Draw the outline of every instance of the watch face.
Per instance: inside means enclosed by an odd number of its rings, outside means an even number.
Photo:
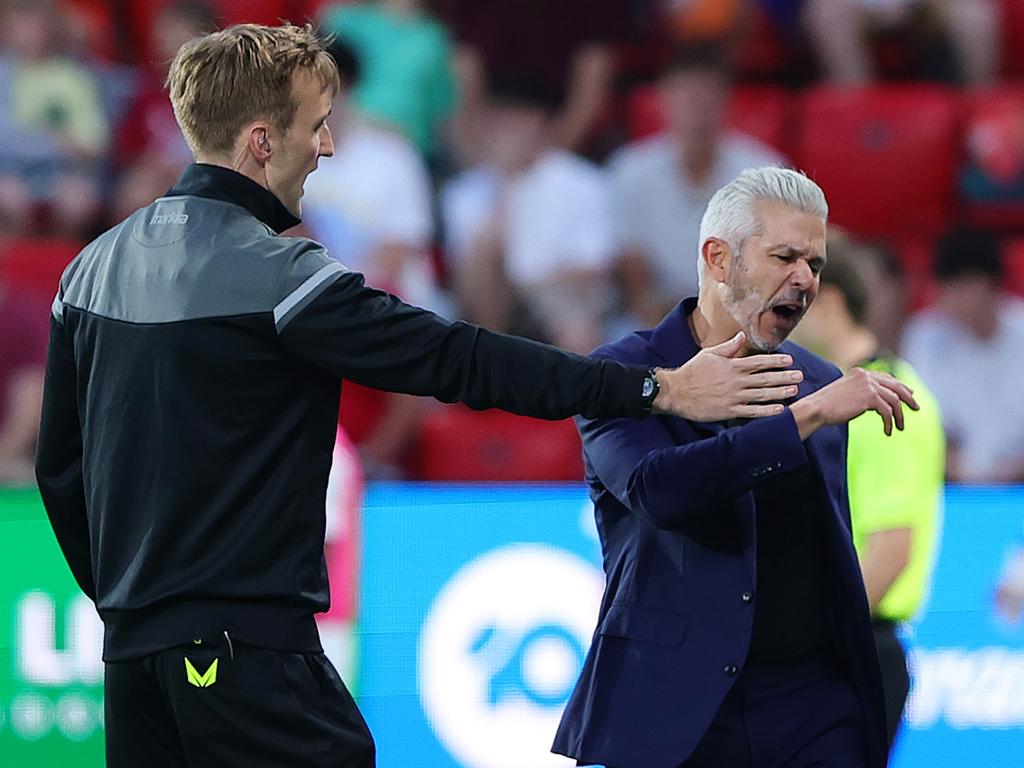
[[[646,398],[650,398],[654,392],[655,384],[654,380],[650,377],[646,377],[643,382],[642,393],[642,397]]]

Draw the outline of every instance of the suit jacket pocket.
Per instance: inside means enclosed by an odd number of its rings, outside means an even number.
[[[612,603],[598,630],[599,635],[631,639],[669,647],[681,646],[685,637],[687,621],[685,617],[671,612]]]

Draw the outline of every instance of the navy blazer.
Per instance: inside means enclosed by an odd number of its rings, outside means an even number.
[[[753,489],[761,482],[806,464],[816,477],[825,523],[825,545],[830,574],[825,590],[829,624],[839,656],[861,700],[865,716],[868,766],[883,768],[886,762],[884,702],[866,595],[851,537],[846,478],[846,426],[822,427],[802,443],[791,411],[757,420],[736,428],[661,415],[641,421],[626,419],[579,419],[588,483],[602,544],[606,586],[593,641],[578,683],[566,707],[552,750],[586,763],[625,768],[676,768],[694,751],[744,664],[751,640],[756,596],[756,506]],[[638,332],[595,351],[594,356],[630,363],[676,368],[699,352],[686,320],[697,304],[692,298],[678,305],[655,330]],[[836,367],[789,341],[781,347],[804,374],[798,397],[806,396],[842,375]]]

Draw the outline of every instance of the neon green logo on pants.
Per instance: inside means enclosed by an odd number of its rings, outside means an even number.
[[[187,681],[193,686],[202,688],[209,687],[215,684],[217,675],[218,659],[214,659],[204,674],[200,675],[187,657],[184,660],[186,669]]]

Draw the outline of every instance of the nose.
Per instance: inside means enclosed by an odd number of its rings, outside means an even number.
[[[323,157],[332,157],[334,154],[334,145],[333,136],[329,127],[325,124],[322,129],[323,133],[320,144],[320,150],[319,155]]]
[[[802,259],[799,259],[790,275],[790,281],[793,286],[804,291],[809,290],[815,283],[816,277],[808,262]]]

